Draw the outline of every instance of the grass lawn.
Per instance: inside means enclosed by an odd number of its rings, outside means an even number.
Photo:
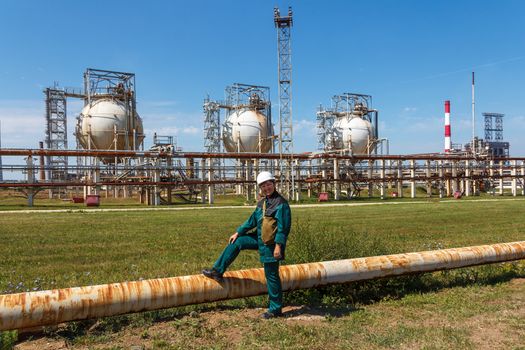
[[[71,323],[61,329],[48,332],[45,338],[22,342],[19,347],[35,345],[43,339],[66,343],[75,348],[127,348],[135,344],[143,344],[148,348],[210,347],[269,348],[460,348],[520,348],[525,337],[525,262],[518,262],[321,288],[317,290],[292,292],[285,295],[291,317],[269,322],[258,321],[256,316],[266,304],[265,296],[105,319],[93,326],[93,321]],[[221,251],[227,238],[253,209],[240,207],[222,210],[40,213],[0,213],[0,293],[7,293],[198,273],[204,267],[210,266]],[[293,208],[293,230],[289,240],[286,264],[524,240],[525,236],[525,200],[480,201],[468,200],[413,204],[303,208]],[[231,269],[260,267],[256,252],[243,252]],[[227,329],[232,329],[233,334],[224,335]]]

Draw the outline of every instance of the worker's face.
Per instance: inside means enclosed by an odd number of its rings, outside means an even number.
[[[273,181],[269,180],[260,185],[260,188],[264,195],[269,196],[275,191],[275,184]]]

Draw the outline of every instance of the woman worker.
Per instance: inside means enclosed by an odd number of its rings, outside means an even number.
[[[253,250],[258,249],[260,260],[263,264],[269,296],[269,309],[260,317],[267,319],[282,316],[282,290],[279,272],[279,261],[284,259],[285,247],[291,224],[291,212],[287,201],[275,189],[275,178],[271,173],[264,171],[257,175],[257,184],[260,188],[264,197],[258,201],[256,209],[251,215],[236,231],[229,239],[229,243],[211,269],[202,270],[203,275],[221,282],[223,274],[238,255],[241,250],[249,249]],[[258,230],[250,232],[253,228]]]

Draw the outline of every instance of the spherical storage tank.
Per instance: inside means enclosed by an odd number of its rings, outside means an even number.
[[[133,150],[133,128],[137,138],[135,142],[135,148],[138,149],[144,139],[142,120],[136,112],[132,120],[129,116],[130,112],[128,106],[124,103],[118,100],[106,99],[98,99],[87,105],[81,111],[77,125],[77,136],[83,148],[88,149],[95,149],[102,150],[115,149],[114,138],[115,140],[115,125],[117,132],[117,150]]]
[[[368,154],[367,149],[369,140],[372,140],[374,136],[374,132],[372,124],[367,120],[358,115],[349,114],[351,115],[338,118],[334,121],[333,127],[335,131],[334,139],[335,147],[338,149],[350,149],[353,154]]]
[[[228,152],[257,152],[268,153],[271,149],[272,143],[269,137],[273,135],[273,127],[269,124],[266,116],[258,111],[254,110],[243,110],[234,112],[228,116],[223,126],[223,140],[225,148]]]

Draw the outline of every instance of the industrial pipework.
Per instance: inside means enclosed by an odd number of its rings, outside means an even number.
[[[228,272],[224,274],[224,281],[220,283],[200,275],[185,276],[118,283],[4,295],[0,295],[0,330],[22,329],[70,321],[94,318],[194,304],[261,295],[267,292],[263,268]],[[280,266],[280,273],[284,291],[311,288],[324,285],[345,283],[406,274],[444,270],[486,264],[525,259],[525,241],[516,242],[390,255],[293,265]]]

